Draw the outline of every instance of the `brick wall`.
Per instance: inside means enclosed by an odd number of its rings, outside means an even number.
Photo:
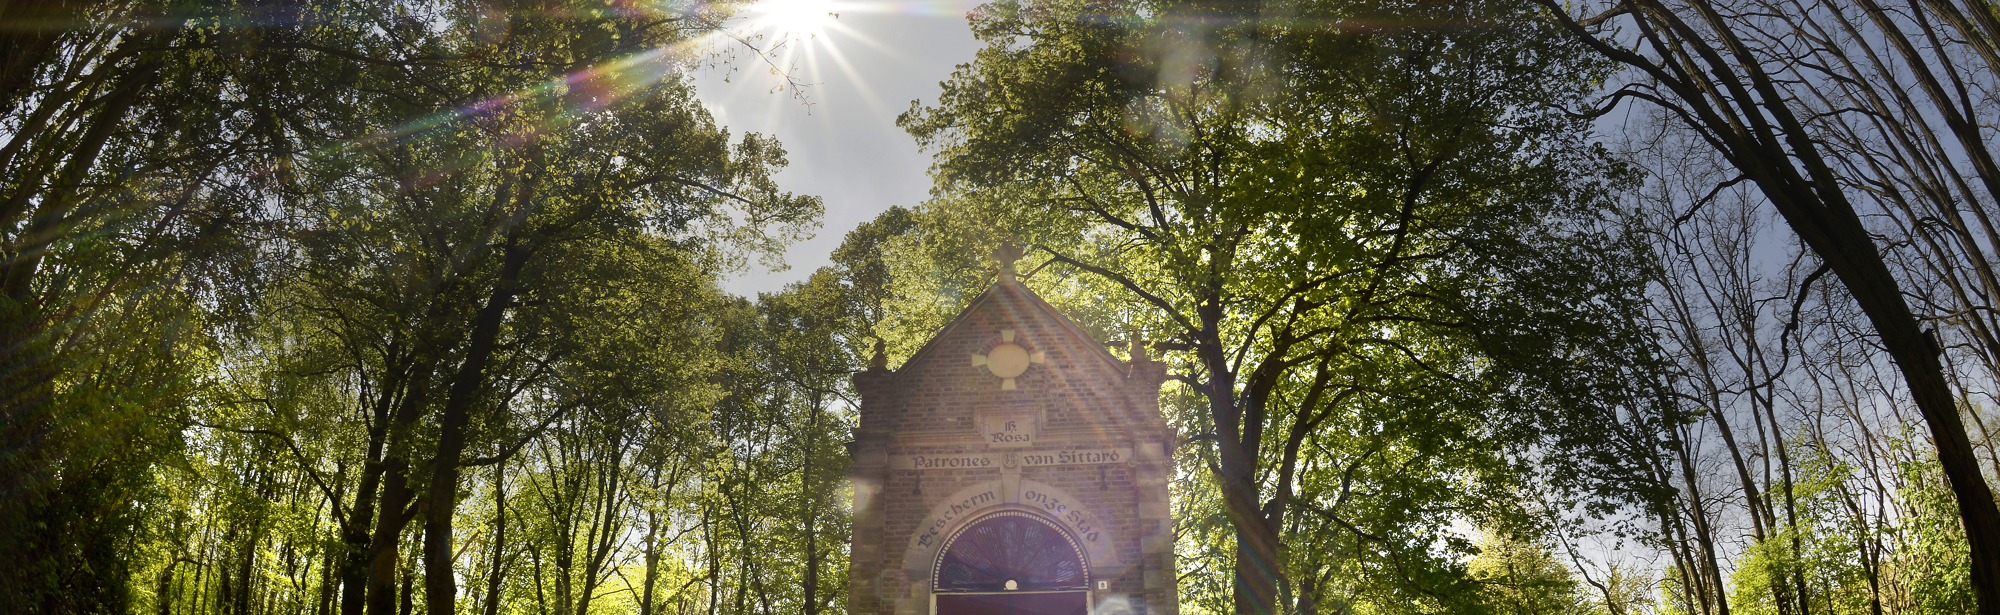
[[[1097,536],[1088,555],[1092,584],[1103,580],[1105,589],[1092,592],[1100,614],[1177,613],[1166,486],[1174,437],[1160,417],[1157,400],[1164,373],[1157,364],[1130,365],[1114,359],[1103,347],[1020,284],[1000,283],[991,288],[899,370],[857,373],[856,385],[863,398],[855,445],[856,524],[851,562],[849,611],[856,615],[928,615],[931,567],[944,540],[922,545],[921,535],[942,528],[942,536],[982,515],[999,510],[1035,510],[1056,518],[1049,509],[1061,505],[1063,527]],[[1062,449],[1130,449],[1130,457],[1112,463],[945,469],[896,469],[888,460],[920,455],[1003,455]],[[972,355],[990,352],[1011,329],[1014,342],[1045,359],[1015,379],[1017,390],[1001,390],[1001,380],[972,362]],[[1035,443],[1026,449],[995,446],[979,431],[981,417],[994,413],[1034,419]],[[954,495],[992,491],[998,495],[963,515],[951,509]]]

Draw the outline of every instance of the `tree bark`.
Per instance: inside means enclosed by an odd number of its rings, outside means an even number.
[[[820,610],[818,599],[818,589],[821,561],[818,551],[816,524],[819,500],[818,492],[813,486],[814,474],[815,444],[821,416],[822,399],[815,394],[812,398],[807,434],[802,443],[801,490],[807,497],[803,517],[806,559],[803,582],[803,605],[804,615],[818,615]]]
[[[600,469],[600,477],[597,482],[602,505],[593,503],[593,516],[599,519],[594,525],[589,536],[591,549],[585,566],[586,572],[574,615],[587,615],[589,605],[599,584],[606,563],[622,529],[622,524],[618,523],[618,509],[624,451],[624,437],[620,434],[612,438],[610,449],[614,451],[607,466]]]
[[[440,423],[440,431],[429,490],[424,543],[425,579],[428,615],[454,615],[457,594],[453,564],[453,515],[456,508],[460,466],[471,409],[487,388],[486,370],[498,345],[500,329],[520,290],[518,281],[532,251],[522,244],[523,226],[534,202],[539,145],[532,145],[519,191],[506,226],[500,273],[488,299],[477,316],[469,336],[466,353],[448,391]]]
[[[0,115],[10,114],[16,101],[22,99],[35,74],[56,49],[58,43],[74,24],[81,23],[77,15],[85,5],[57,0],[28,0],[0,4],[0,23],[14,24],[0,30]]]
[[[505,479],[504,471],[505,463],[504,459],[496,464],[494,473],[496,515],[493,551],[486,594],[485,615],[498,615],[503,588],[502,582],[503,560],[505,556],[506,533],[507,529]]]
[[[424,414],[431,378],[430,368],[426,364],[411,382],[411,389],[405,393],[389,429],[388,449],[382,467],[383,483],[376,523],[369,547],[369,572],[366,589],[366,615],[395,615],[397,608],[398,582],[404,579],[397,574],[401,561],[400,543],[402,532],[413,519],[414,511],[410,510],[416,497],[415,489],[409,483],[408,447],[418,420]]]
[[[32,281],[47,250],[73,222],[71,214],[82,202],[83,184],[113,134],[124,122],[130,110],[153,83],[164,66],[159,60],[147,59],[131,69],[114,87],[78,142],[69,160],[40,200],[23,231],[7,243],[4,263],[0,261],[0,290],[17,305],[27,305],[31,300]],[[6,212],[10,223],[16,212]]]
[[[1270,525],[1260,503],[1256,480],[1256,451],[1261,441],[1261,420],[1245,420],[1242,401],[1235,396],[1236,378],[1228,366],[1223,343],[1216,331],[1221,316],[1218,308],[1213,319],[1203,318],[1208,322],[1199,351],[1213,376],[1208,384],[1211,412],[1217,426],[1218,463],[1226,515],[1236,530],[1235,565],[1232,598],[1236,612],[1243,615],[1270,615],[1276,612],[1279,578],[1282,573],[1277,528]]]
[[[428,385],[429,366],[420,366],[413,363],[404,366],[402,374],[385,379],[373,413],[374,427],[370,432],[369,448],[363,464],[362,475],[341,536],[347,553],[341,559],[341,588],[340,615],[363,615],[373,554],[370,521],[374,519],[379,488],[386,469],[384,461],[385,449],[393,420],[399,420],[403,412],[414,411],[408,407],[410,395],[419,395]],[[389,355],[394,357],[396,345],[392,344]],[[399,389],[402,403],[397,403]],[[392,407],[399,410],[392,415]]]
[[[399,574],[401,533],[413,516],[406,510],[415,498],[415,490],[408,483],[408,463],[401,458],[393,458],[386,464],[381,507],[378,512],[376,525],[370,546],[370,570],[366,589],[367,615],[397,615],[398,582],[407,579]]]
[[[659,534],[658,530],[659,516],[655,513],[648,512],[648,531],[645,541],[644,563],[645,569],[639,606],[639,615],[653,615],[653,603],[655,599],[655,589],[658,577],[658,568],[660,553],[658,542]]]

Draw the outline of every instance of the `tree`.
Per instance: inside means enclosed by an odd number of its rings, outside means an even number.
[[[1973,585],[1980,592],[1980,613],[2000,613],[2000,510],[1983,476],[1942,360],[1943,343],[1912,306],[1855,202],[1878,198],[1867,196],[1882,187],[1867,181],[1872,156],[1843,157],[1843,146],[1876,142],[1879,135],[1897,157],[1943,155],[1942,160],[1962,159],[1985,184],[1983,193],[1965,188],[1965,200],[1935,200],[1948,227],[1967,223],[1957,206],[1968,207],[1973,218],[1984,221],[2000,177],[1983,137],[1967,118],[1971,106],[1964,79],[1979,78],[1977,72],[1961,71],[1928,25],[1934,17],[1954,26],[1990,70],[1996,31],[1991,12],[1982,6],[1965,12],[1950,2],[1913,3],[1905,17],[1898,18],[1873,1],[1854,6],[1771,3],[1757,11],[1733,12],[1706,2],[1670,3],[1652,0],[1617,4],[1600,13],[1586,10],[1581,19],[1557,2],[1541,0],[1552,19],[1593,50],[1638,72],[1641,78],[1613,94],[1611,102],[1630,96],[1662,107],[1741,174],[1728,182],[1752,183],[1865,315],[1929,428],[1943,472],[1955,493],[1971,551]],[[1896,89],[1868,84],[1894,70],[1908,71],[1917,94],[1885,100],[1879,94]],[[1974,241],[1949,254],[1972,259],[1972,270],[1991,269]],[[1842,42],[1870,47],[1878,40],[1894,50],[1895,59],[1848,51]],[[1627,21],[1636,28],[1630,41],[1615,40],[1605,27]],[[1914,43],[1907,27],[1929,34],[1930,57]],[[1803,46],[1768,44],[1785,35],[1799,36]],[[1917,165],[1901,169],[1916,176],[1942,167]],[[1947,127],[1935,133],[1922,122],[1937,120]],[[1836,84],[1831,94],[1815,91],[1820,84]],[[1939,137],[1957,141],[1955,150],[1947,150]],[[1857,14],[1875,29],[1863,34]],[[1958,174],[1955,168],[1935,180]]]
[[[1585,602],[1568,568],[1561,564],[1547,546],[1517,537],[1488,531],[1478,542],[1479,554],[1469,561],[1470,571],[1494,596],[1495,611],[1510,615],[1530,615],[1580,612]]]
[[[661,287],[698,304],[704,289],[660,284],[660,277],[708,276],[716,264],[795,235],[818,215],[817,200],[783,193],[770,178],[785,152],[767,137],[733,138],[693,102],[674,46],[714,27],[728,5],[611,10],[607,4],[382,3],[257,6],[134,3],[9,5],[7,16],[47,18],[6,32],[4,180],[0,195],[13,211],[0,254],[8,301],[0,305],[7,477],[0,550],[28,568],[0,583],[8,602],[53,612],[116,610],[129,596],[124,577],[150,566],[170,594],[194,567],[242,609],[250,607],[263,544],[282,547],[288,575],[324,562],[322,610],[338,589],[342,613],[392,613],[411,603],[405,541],[423,541],[428,611],[449,612],[459,594],[453,575],[462,470],[510,456],[561,412],[514,416],[523,394],[561,401],[530,408],[563,412],[576,405],[630,404],[634,394],[579,394],[562,370],[614,372],[613,365],[578,366],[577,354],[627,332],[608,325],[635,315],[598,304],[605,288]],[[156,527],[194,543],[166,548],[166,560],[137,559],[155,540],[134,512],[151,503],[205,507],[202,497],[239,488],[276,502]],[[199,446],[246,451],[257,463],[217,465],[230,480],[157,485],[150,477],[216,451],[178,449],[189,432]],[[311,522],[274,520],[304,510],[336,527],[339,547],[321,550]],[[212,540],[225,541],[223,562],[199,559]]]
[[[1287,577],[1289,536],[1345,534],[1398,563],[1384,572],[1413,595],[1470,595],[1464,576],[1432,553],[1421,520],[1500,513],[1476,503],[1513,480],[1503,442],[1541,441],[1540,433],[1591,434],[1611,412],[1585,411],[1566,419],[1553,410],[1653,403],[1618,382],[1620,370],[1646,369],[1643,332],[1618,323],[1635,309],[1639,281],[1612,275],[1645,266],[1615,224],[1599,224],[1619,170],[1582,139],[1582,126],[1548,109],[1578,98],[1603,68],[1578,47],[1531,28],[1323,29],[1325,23],[1528,23],[1536,8],[1504,3],[1274,4],[999,2],[973,14],[974,31],[988,46],[948,81],[936,107],[913,106],[899,121],[937,154],[939,235],[1028,239],[1059,281],[1132,301],[1084,312],[1128,319],[1186,361],[1178,379],[1201,397],[1204,411],[1192,424],[1234,535],[1234,610],[1269,614],[1293,599],[1306,611],[1323,596],[1296,592]],[[1569,460],[1626,473],[1613,445],[1596,435],[1550,441],[1562,449],[1594,451]],[[1381,489],[1411,495],[1383,509],[1353,502],[1349,479],[1363,466],[1366,479],[1411,481]],[[1452,491],[1453,475],[1495,491]],[[1517,412],[1518,421],[1489,420],[1494,407]],[[1376,528],[1351,521],[1381,509]],[[1396,464],[1436,464],[1398,474]]]
[[[222,96],[236,77],[282,68],[280,63],[248,52],[263,42],[242,37],[204,38],[198,23],[236,20],[245,8],[170,2],[20,2],[0,8],[7,32],[0,34],[0,134],[0,337],[0,477],[0,557],[19,566],[0,583],[0,601],[53,612],[120,609],[126,604],[130,567],[119,554],[129,537],[141,529],[140,510],[159,493],[148,488],[149,468],[179,454],[181,426],[168,417],[182,416],[200,371],[209,360],[202,332],[225,321],[241,299],[230,285],[211,284],[214,274],[236,270],[247,255],[242,233],[248,232],[269,186],[252,180],[270,159],[273,128],[259,121],[286,101],[259,96]]]

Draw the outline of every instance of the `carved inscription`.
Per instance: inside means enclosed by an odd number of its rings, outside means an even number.
[[[899,455],[891,458],[891,466],[896,469],[976,469],[1000,467],[1000,460],[993,455],[981,454],[958,454],[954,455]]]
[[[942,539],[940,534],[956,520],[967,513],[1000,502],[996,492],[991,489],[950,504],[921,525],[915,537],[915,543],[920,546],[930,547]]]
[[[984,417],[981,433],[981,440],[991,448],[1025,448],[1033,445],[1036,438],[1036,425],[1032,414],[1009,413],[991,415]]]
[[[932,470],[937,469],[982,469],[1023,466],[1049,466],[1105,464],[1124,463],[1133,459],[1132,448],[1110,448],[1106,449],[1064,449],[993,454],[982,453],[935,455],[900,455],[891,457],[891,468],[896,469]]]
[[[1073,502],[1068,502],[1033,489],[1021,492],[1021,503],[1031,506],[1038,506],[1070,527],[1078,538],[1087,543],[1095,543],[1100,535],[1098,529],[1093,525],[1092,516]]]
[[[1027,466],[1078,465],[1121,463],[1132,459],[1132,450],[1128,448],[1116,448],[1114,449],[1070,449],[1021,453],[1018,457],[1020,465]]]

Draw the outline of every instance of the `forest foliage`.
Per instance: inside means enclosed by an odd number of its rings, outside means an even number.
[[[778,292],[735,298],[719,282],[751,260],[771,260],[819,224],[821,202],[778,185],[786,150],[769,136],[730,133],[697,100],[688,74],[698,62],[758,58],[759,42],[729,37],[730,2],[81,2],[30,0],[0,4],[0,558],[0,602],[29,613],[412,615],[760,614],[845,612],[851,373],[901,364],[995,278],[994,248],[1023,244],[1022,279],[1123,358],[1162,360],[1172,371],[1162,404],[1180,437],[1173,495],[1181,610],[1208,613],[1951,614],[2000,610],[2000,517],[1993,516],[2000,282],[1993,270],[2000,172],[1987,143],[2000,71],[2000,10],[1985,2],[1709,2],[994,0],[967,15],[982,50],[897,120],[935,159],[933,197],[860,223],[820,269]]]

